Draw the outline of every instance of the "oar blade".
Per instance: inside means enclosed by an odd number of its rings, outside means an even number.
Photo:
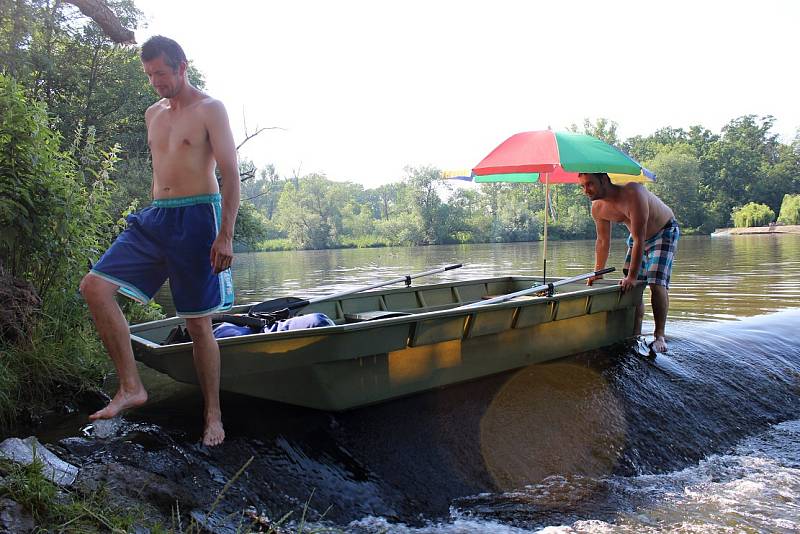
[[[281,297],[253,305],[250,309],[250,313],[268,313],[287,308],[290,309],[296,309],[306,305],[310,302],[306,299],[302,299],[295,297]]]

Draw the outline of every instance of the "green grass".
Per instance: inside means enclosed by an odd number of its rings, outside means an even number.
[[[21,415],[38,413],[58,404],[68,403],[82,392],[99,390],[105,376],[112,368],[112,363],[99,339],[86,307],[81,298],[76,294],[57,302],[46,303],[35,328],[29,338],[20,343],[12,344],[0,340],[0,427],[7,429],[20,420]],[[145,307],[129,301],[121,304],[130,324],[163,318],[160,307],[154,304]]]
[[[108,359],[89,321],[60,321],[49,316],[39,323],[29,340],[20,344],[0,344],[0,426],[7,428],[14,424],[23,413],[34,414],[62,401],[71,399],[82,392],[98,389],[109,364]]]
[[[365,235],[367,236],[351,237],[344,237],[341,241],[341,248],[376,248],[393,246],[393,245],[388,238],[375,235]]]
[[[0,472],[4,476],[0,489],[0,495],[13,500],[22,505],[32,516],[37,527],[47,532],[81,533],[92,532],[128,532],[139,517],[135,510],[124,515],[111,508],[104,490],[85,495],[59,488],[42,474],[42,463],[37,457],[32,464],[25,466],[7,461],[0,461]]]
[[[260,252],[277,251],[284,251],[297,250],[298,246],[288,239],[269,239],[260,242],[255,246],[255,250]]]
[[[0,496],[11,499],[22,505],[32,516],[38,529],[47,532],[70,533],[85,533],[102,532],[123,533],[130,532],[134,526],[146,527],[152,534],[199,534],[208,532],[201,523],[192,518],[184,525],[179,504],[174,507],[169,527],[158,523],[147,525],[142,509],[130,508],[123,514],[112,503],[105,488],[86,494],[70,489],[59,488],[42,474],[42,462],[36,458],[32,464],[24,466],[5,460],[0,460]],[[290,524],[293,513],[288,513],[276,521],[251,513],[239,512],[225,516],[224,520],[238,525],[236,532],[242,534],[254,532],[269,534],[334,534],[343,532],[335,527],[310,527],[306,521],[312,492],[297,521]],[[206,518],[211,517],[225,494],[235,483],[252,461],[252,456],[223,488],[206,514]]]

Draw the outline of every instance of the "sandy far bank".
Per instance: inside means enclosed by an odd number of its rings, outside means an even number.
[[[800,225],[774,225],[772,226],[751,227],[743,228],[726,228],[716,229],[711,236],[734,235],[761,234],[800,234]]]

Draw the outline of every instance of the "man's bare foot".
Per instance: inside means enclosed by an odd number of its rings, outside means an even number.
[[[651,348],[653,352],[658,353],[666,353],[668,349],[665,340],[664,336],[657,336],[651,344]]]
[[[207,422],[203,436],[203,444],[211,447],[219,445],[224,441],[225,435],[222,423],[219,419],[214,421]]]
[[[114,417],[124,410],[130,408],[142,405],[148,400],[147,392],[142,388],[137,392],[129,394],[120,389],[115,395],[111,402],[104,408],[88,416],[90,420],[105,419],[110,419]]]

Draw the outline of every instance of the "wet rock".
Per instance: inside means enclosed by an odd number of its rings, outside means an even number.
[[[0,498],[0,534],[12,533],[17,534],[23,534],[34,531],[35,523],[33,517],[26,511],[22,505],[12,500],[5,498]]]
[[[57,485],[66,487],[72,485],[78,473],[78,468],[62,460],[41,444],[32,436],[24,440],[15,437],[7,439],[0,444],[0,454],[12,461],[26,465],[32,464],[36,456],[43,464],[43,473],[46,477]]]
[[[111,419],[100,419],[95,421],[90,425],[84,428],[84,432],[98,438],[108,438],[117,435],[125,426],[124,421],[120,418],[116,417]]]
[[[236,524],[231,523],[229,518],[222,514],[215,513],[209,514],[206,512],[198,510],[194,510],[189,514],[196,524],[206,531],[216,534],[236,534],[239,530]]]
[[[181,509],[192,509],[200,504],[182,486],[158,474],[115,462],[110,462],[105,464],[91,465],[83,468],[75,485],[82,490],[92,492],[105,489],[109,499],[115,508],[140,508],[146,516],[155,519],[172,516],[178,502]]]

